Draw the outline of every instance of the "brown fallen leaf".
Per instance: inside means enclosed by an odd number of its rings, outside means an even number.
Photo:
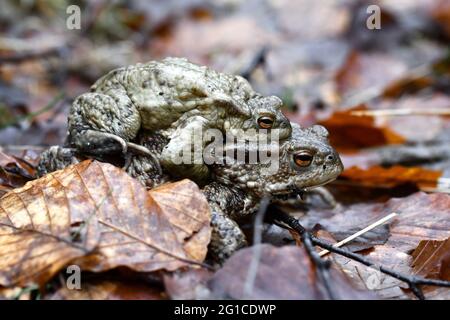
[[[165,289],[170,298],[176,300],[188,300],[209,299],[209,291],[206,287],[208,280],[212,277],[213,273],[210,271],[203,268],[195,268],[197,269],[190,268],[190,269],[172,273],[170,274],[164,274],[163,280],[164,280]]]
[[[30,180],[18,174],[15,174],[8,171],[1,167],[0,168],[0,197],[15,188],[23,186],[25,183],[29,181]]]
[[[428,75],[421,76],[407,76],[404,78],[399,79],[391,83],[386,87],[384,89],[382,94],[384,98],[398,98],[406,93],[408,94],[415,93],[425,88],[430,87],[433,83],[433,79]]]
[[[411,255],[413,258],[411,265],[413,268],[413,272],[426,277],[450,281],[450,237],[445,240],[422,240]]]
[[[11,169],[15,169],[18,171],[20,170],[25,175],[26,175],[30,177],[35,177],[36,173],[36,169],[26,161],[14,156],[10,156],[1,151],[0,152],[0,167]]]
[[[324,120],[319,123],[327,128],[330,133],[330,141],[332,145],[341,151],[353,151],[364,148],[379,146],[390,144],[399,144],[405,142],[405,139],[387,127],[378,125],[373,117],[369,116],[357,116],[350,114],[356,110],[367,110],[364,105],[344,111],[338,111],[332,114],[330,118]]]
[[[436,187],[438,180],[442,175],[442,172],[418,167],[412,167],[394,166],[389,168],[385,168],[380,166],[374,166],[367,169],[362,169],[358,167],[351,167],[347,169],[340,175],[340,179],[347,180],[366,186],[391,188],[399,185],[408,184],[415,185],[420,188],[431,188]]]
[[[208,203],[196,185],[187,179],[148,192],[138,181],[131,178],[124,171],[109,164],[88,160],[30,182],[20,189],[16,189],[0,198],[0,285],[6,286],[36,283],[41,285],[51,278],[68,263],[77,264],[84,270],[89,270],[98,272],[122,266],[138,271],[173,270],[188,265],[201,263],[206,255],[210,234],[210,211]]]
[[[165,294],[158,289],[154,288],[142,283],[120,280],[100,280],[85,283],[83,282],[81,290],[71,290],[64,287],[52,294],[43,298],[47,300],[160,300],[166,298]]]
[[[315,268],[303,247],[292,246],[276,247],[266,244],[261,244],[239,251],[226,262],[222,269],[218,270],[208,283],[208,287],[211,292],[213,298],[220,299],[321,299],[327,298],[323,290],[323,286],[318,279],[315,272]],[[377,298],[369,292],[357,290],[346,276],[338,270],[331,268],[329,284],[338,299],[372,299]],[[260,251],[260,259],[255,270],[253,287],[246,291],[246,286],[249,281],[249,270],[254,252],[258,247]]]

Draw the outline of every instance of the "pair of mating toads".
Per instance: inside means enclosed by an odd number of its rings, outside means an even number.
[[[167,58],[159,62],[155,61],[113,70],[101,78],[91,87],[91,91],[78,97],[71,107],[68,122],[68,137],[65,147],[52,147],[42,154],[39,169],[41,175],[64,167],[87,157],[116,162],[120,158],[127,172],[150,187],[175,178],[189,178],[201,184],[211,207],[213,232],[210,247],[211,256],[220,263],[246,243],[245,236],[236,222],[257,210],[262,198],[267,196],[273,198],[295,196],[304,191],[332,181],[341,173],[343,167],[338,155],[328,142],[328,133],[322,125],[305,128],[290,123],[280,110],[282,103],[280,99],[274,96],[265,97],[255,92],[244,78],[217,72],[206,67],[197,65],[180,58]],[[187,150],[195,152],[193,146],[196,142],[202,152],[214,144],[211,153],[219,160],[208,164],[202,161],[180,161],[180,155]],[[264,148],[262,144],[248,143],[264,135],[268,136],[276,132],[276,157],[269,157],[270,161],[263,161],[259,152]],[[225,138],[193,139],[195,132],[206,133],[208,128],[239,139],[239,133],[253,132],[243,138],[244,143],[223,144]],[[254,151],[256,161],[230,161],[236,150],[248,155]]]

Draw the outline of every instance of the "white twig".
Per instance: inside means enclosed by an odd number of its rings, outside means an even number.
[[[353,116],[371,116],[375,117],[380,116],[409,116],[413,115],[428,116],[432,115],[445,116],[450,116],[450,108],[432,108],[420,110],[419,109],[403,108],[399,108],[397,109],[390,109],[368,110],[357,110],[349,112]]]

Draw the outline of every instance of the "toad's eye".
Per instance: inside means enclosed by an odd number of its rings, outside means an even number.
[[[257,121],[260,128],[265,129],[271,129],[273,126],[274,120],[273,116],[267,115],[259,117]]]
[[[309,166],[312,162],[313,158],[313,155],[308,151],[302,151],[294,155],[294,160],[295,164],[301,167],[305,167]]]

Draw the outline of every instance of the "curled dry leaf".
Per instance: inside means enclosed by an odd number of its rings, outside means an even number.
[[[7,286],[32,283],[43,284],[69,263],[78,264],[82,269],[100,272],[120,266],[125,266],[137,271],[173,270],[188,265],[202,262],[206,255],[210,234],[210,209],[204,196],[193,182],[185,180],[147,192],[145,188],[121,170],[109,164],[88,160],[30,182],[23,187],[12,191],[0,199],[0,285]]]
[[[4,168],[10,169],[22,174],[24,176],[28,176],[26,177],[32,178],[36,176],[36,170],[31,164],[26,161],[14,156],[10,156],[0,151],[0,166]]]
[[[17,157],[8,155],[1,151],[0,152],[0,196],[15,188],[23,186],[26,182],[31,180],[35,178],[36,174],[36,169],[30,164],[28,162]]]
[[[290,246],[276,247],[266,244],[261,244],[246,249],[240,250],[227,261],[222,269],[218,270],[209,282],[208,286],[214,298],[243,299],[326,299],[327,297],[324,293],[324,288],[316,274],[314,266],[303,247]],[[329,285],[338,299],[371,299],[375,297],[369,292],[357,290],[346,276],[337,270],[332,268],[330,272]],[[246,288],[250,280],[249,269],[255,250],[260,250],[260,259],[255,270],[250,270],[255,279],[253,285]]]

